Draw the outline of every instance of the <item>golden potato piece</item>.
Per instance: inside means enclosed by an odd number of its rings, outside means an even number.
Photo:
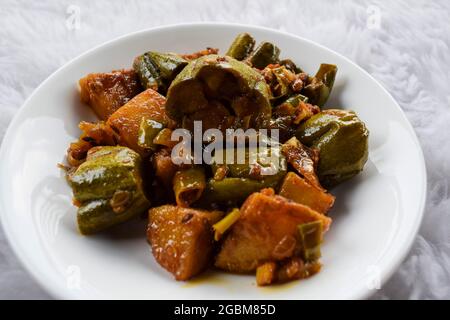
[[[143,118],[154,120],[162,124],[168,124],[168,119],[166,116],[164,104],[166,100],[164,96],[151,89],[147,89],[132,99],[127,103],[121,107],[109,117],[107,123],[118,136],[119,144],[130,148],[142,155],[146,155],[148,151],[138,145],[138,135],[141,122]]]
[[[262,286],[269,285],[275,282],[276,280],[276,272],[277,266],[275,262],[266,262],[261,265],[257,267],[256,274],[256,282],[258,286]]]
[[[135,96],[142,90],[137,74],[132,70],[119,70],[108,73],[92,73],[79,80],[81,100],[90,106],[101,120],[107,120],[109,116]]]
[[[257,268],[256,273],[256,281],[258,286],[264,286],[276,283],[282,283],[307,278],[319,272],[321,268],[321,264],[318,261],[305,263],[300,257],[292,257],[276,263],[272,261],[264,263]]]
[[[284,179],[284,180],[280,189],[279,195],[292,200],[298,203],[305,205],[318,212],[324,214],[328,212],[334,203],[335,197],[332,195],[310,184],[304,179],[292,172],[289,172]]]
[[[241,208],[241,217],[233,226],[224,241],[215,263],[218,268],[234,272],[243,273],[254,271],[262,263],[269,261],[279,261],[300,254],[299,232],[297,226],[307,222],[322,221],[324,231],[328,230],[331,219],[303,205],[296,203],[285,198],[274,194],[273,189],[265,189],[258,193],[254,193],[248,197]]]
[[[205,269],[209,265],[212,258],[214,241],[213,236],[212,225],[221,218],[222,213],[218,211],[214,211],[210,212],[188,208],[183,208],[170,205],[163,206],[154,208],[149,211],[149,223],[147,232],[147,236],[152,248],[153,255],[159,264],[174,275],[177,280],[186,280],[198,274]]]

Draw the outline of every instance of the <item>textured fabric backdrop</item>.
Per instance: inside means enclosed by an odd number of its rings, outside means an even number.
[[[348,57],[364,68],[383,84],[399,103],[416,130],[425,154],[428,174],[428,196],[424,221],[410,254],[395,274],[374,297],[386,299],[427,298],[441,299],[450,297],[450,201],[449,193],[450,171],[450,91],[450,1],[375,1],[247,1],[243,0],[205,1],[196,0],[184,1],[163,0],[159,1],[50,1],[0,0],[0,141],[12,118],[24,101],[41,82],[64,63],[86,50],[101,43],[136,30],[167,24],[200,21],[218,21],[254,24],[287,31],[320,43]],[[23,269],[8,245],[2,231],[0,231],[0,298],[50,298]],[[79,9],[80,20],[72,19]]]

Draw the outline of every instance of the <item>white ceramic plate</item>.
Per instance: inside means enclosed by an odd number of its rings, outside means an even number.
[[[188,24],[153,29],[132,34],[107,43],[80,56],[64,66],[47,79],[31,96],[17,114],[5,136],[0,154],[0,205],[3,227],[14,250],[29,272],[54,296],[60,298],[219,299],[339,299],[368,297],[377,286],[388,278],[407,254],[421,222],[426,192],[426,174],[421,148],[411,126],[394,100],[371,76],[349,60],[330,50],[299,37],[259,27],[223,24]],[[116,229],[113,233],[87,237],[79,235],[76,228],[76,210],[71,204],[71,191],[56,164],[63,161],[68,144],[77,138],[79,121],[96,119],[88,108],[80,103],[76,85],[79,78],[91,72],[104,72],[130,66],[135,56],[149,50],[181,52],[190,52],[210,46],[221,48],[222,54],[236,35],[244,31],[250,32],[259,41],[264,40],[273,41],[281,48],[283,57],[290,57],[308,72],[314,73],[321,62],[338,64],[339,70],[334,90],[328,105],[354,109],[370,130],[370,158],[362,174],[334,190],[337,200],[331,215],[334,221],[323,246],[323,271],[310,279],[268,288],[256,287],[254,276],[241,276],[212,271],[192,282],[177,282],[154,261],[145,238],[145,221],[135,221]]]

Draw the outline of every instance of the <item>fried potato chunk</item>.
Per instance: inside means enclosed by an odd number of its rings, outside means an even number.
[[[107,120],[109,116],[135,96],[142,90],[137,74],[132,70],[118,70],[107,73],[92,73],[79,80],[80,92],[81,100],[90,106],[101,120]]]
[[[187,280],[203,271],[209,264],[212,258],[214,245],[212,225],[220,219],[223,214],[217,210],[212,212],[187,208],[183,208],[171,205],[165,205],[160,207],[152,208],[149,212],[149,223],[147,231],[147,236],[152,248],[153,255],[159,264],[174,275],[176,280]]]
[[[321,264],[318,261],[305,263],[303,260],[298,257],[293,257],[276,263],[271,261],[263,263],[262,265],[258,266],[256,273],[256,281],[258,286],[264,286],[276,283],[281,283],[307,278],[319,272],[321,268]]]
[[[166,115],[164,106],[166,99],[157,92],[151,89],[147,89],[132,99],[111,115],[107,122],[107,123],[117,135],[119,144],[130,148],[144,156],[149,151],[138,145],[138,137],[140,125],[143,118],[153,120],[166,125],[169,121]]]
[[[244,273],[255,271],[258,266],[267,261],[280,261],[300,253],[300,247],[299,234],[297,226],[304,223],[316,221],[322,221],[324,231],[328,230],[331,223],[331,219],[305,206],[289,200],[281,196],[275,195],[273,189],[265,189],[258,193],[254,193],[248,197],[241,208],[241,216],[231,229],[225,239],[215,262],[216,267],[233,272]]]
[[[318,212],[324,214],[326,214],[334,204],[335,197],[332,195],[310,184],[304,179],[292,172],[289,172],[284,179],[284,180],[280,189],[279,195],[292,200],[298,203],[305,205]]]

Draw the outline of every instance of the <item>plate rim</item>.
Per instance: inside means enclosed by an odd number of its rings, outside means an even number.
[[[405,244],[398,248],[396,257],[385,262],[380,271],[381,288],[397,270],[411,250],[423,220],[428,188],[426,166],[422,148],[420,142],[414,129],[403,110],[387,89],[369,73],[355,62],[343,55],[327,47],[316,42],[288,32],[258,25],[211,21],[199,21],[183,23],[167,24],[143,29],[122,35],[101,43],[69,60],[53,72],[37,86],[17,111],[8,126],[0,146],[0,159],[4,159],[4,155],[21,117],[28,110],[27,106],[41,88],[54,77],[73,63],[87,56],[101,48],[123,39],[145,33],[162,31],[172,29],[191,27],[207,26],[224,27],[235,27],[256,29],[292,37],[324,50],[332,53],[355,67],[371,79],[388,97],[398,110],[408,129],[412,135],[412,139],[418,152],[422,188],[420,196],[420,202],[412,229],[405,240]],[[21,246],[15,241],[11,231],[11,222],[5,214],[7,202],[0,193],[0,223],[8,243],[20,263],[31,277],[39,284],[42,289],[52,297],[58,299],[80,299],[80,296],[72,293],[68,290],[62,290],[58,284],[52,281],[47,281],[28,259]],[[366,299],[376,292],[368,288],[358,287],[346,299]],[[4,164],[0,161],[0,171]]]

